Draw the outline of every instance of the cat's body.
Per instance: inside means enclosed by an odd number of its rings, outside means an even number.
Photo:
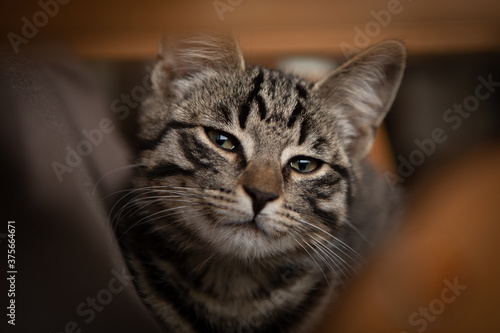
[[[400,81],[404,65],[404,49],[399,42],[386,42],[357,57],[319,82],[312,84],[297,77],[259,67],[246,67],[233,39],[207,37],[203,39],[191,39],[174,49],[165,51],[153,74],[154,92],[144,103],[140,121],[143,147],[139,157],[140,170],[135,180],[136,189],[122,199],[126,203],[119,212],[117,234],[140,295],[167,332],[306,332],[312,328],[326,306],[358,267],[366,240],[360,236],[373,238],[389,219],[392,208],[389,191],[385,183],[372,172],[366,161],[376,130],[391,104]]]

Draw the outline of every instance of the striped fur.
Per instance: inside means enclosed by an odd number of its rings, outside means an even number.
[[[312,330],[326,305],[334,299],[361,263],[366,243],[362,238],[371,238],[381,231],[390,214],[390,194],[378,176],[371,172],[366,160],[377,128],[391,104],[400,82],[404,65],[404,48],[399,42],[389,41],[372,47],[320,81],[312,84],[298,77],[262,67],[245,65],[236,42],[230,38],[207,36],[165,43],[153,75],[154,93],[144,102],[140,118],[141,150],[137,160],[140,167],[134,180],[135,189],[120,199],[121,209],[114,209],[114,218],[118,221],[117,234],[139,294],[167,332],[307,332]],[[215,145],[207,133],[212,130],[223,131],[239,143],[233,152]],[[289,165],[298,156],[318,160],[318,169],[308,173],[299,173]]]

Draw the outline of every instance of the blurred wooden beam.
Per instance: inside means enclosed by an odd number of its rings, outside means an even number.
[[[466,23],[461,24],[449,23],[415,24],[400,24],[389,27],[375,37],[368,39],[371,44],[389,38],[401,39],[406,43],[412,55],[421,54],[464,53],[495,52],[500,51],[500,39],[497,33],[498,29],[492,24]],[[299,28],[295,27],[251,30],[241,29],[236,31],[244,52],[252,57],[258,58],[300,53],[307,54],[344,55],[343,48],[349,50],[349,46],[363,48],[364,44],[355,43],[357,33],[351,27],[315,27]],[[69,47],[82,57],[97,58],[148,58],[156,55],[161,34],[161,29],[148,31],[135,31],[122,34],[101,32],[96,32],[92,34],[77,34],[67,40]]]
[[[68,2],[52,9],[52,15],[35,0],[2,3],[0,26],[4,36],[12,32],[22,37],[23,18],[33,23],[35,16],[42,11],[46,12],[47,22],[37,27],[38,33],[32,38],[27,38],[29,42],[62,42],[82,56],[92,58],[146,58],[155,56],[159,39],[162,31],[171,32],[190,30],[232,29],[239,36],[245,51],[256,57],[265,57],[283,54],[300,53],[337,55],[342,54],[342,43],[356,46],[356,41],[361,39],[359,31],[366,34],[370,43],[389,38],[403,39],[413,54],[459,53],[470,52],[495,52],[500,50],[500,2],[487,0],[461,1],[444,0],[439,2],[427,0],[362,0],[351,3],[322,0],[308,1],[286,0],[266,1],[259,0],[175,1],[145,0],[141,2],[109,1],[40,0],[44,3]],[[216,9],[214,3],[226,6]],[[20,44],[20,49],[26,45]]]

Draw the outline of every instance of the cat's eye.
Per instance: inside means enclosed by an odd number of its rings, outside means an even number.
[[[239,144],[238,140],[231,135],[227,133],[220,131],[211,129],[207,129],[207,134],[211,141],[221,148],[231,151],[236,149]]]
[[[302,173],[306,173],[311,172],[315,170],[320,166],[321,162],[316,159],[308,157],[298,157],[290,161],[290,167],[296,171]]]

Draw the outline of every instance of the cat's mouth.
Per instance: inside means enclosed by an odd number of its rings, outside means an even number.
[[[247,221],[239,222],[233,222],[225,223],[224,226],[231,228],[240,228],[246,230],[250,230],[256,232],[263,233],[264,235],[268,235],[268,230],[262,225],[262,221],[257,220],[255,217],[252,219]]]

